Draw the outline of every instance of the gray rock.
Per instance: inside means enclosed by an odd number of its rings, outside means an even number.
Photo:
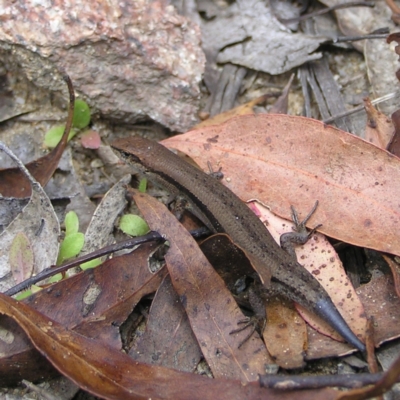
[[[197,113],[199,105],[199,84],[206,60],[200,46],[200,32],[198,26],[179,14],[164,0],[139,0],[84,2],[77,0],[36,1],[32,0],[17,0],[12,2],[0,2],[0,46],[1,58],[8,70],[16,69],[16,63],[34,84],[54,91],[66,93],[64,83],[55,71],[62,68],[70,75],[77,93],[88,102],[94,113],[98,112],[104,117],[126,123],[132,123],[149,117],[172,130],[185,131],[197,122]]]

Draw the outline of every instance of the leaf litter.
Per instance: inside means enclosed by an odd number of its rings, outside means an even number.
[[[148,270],[148,253],[154,251],[155,245],[151,244],[143,247],[138,251],[108,260],[97,268],[88,270],[52,285],[48,290],[42,290],[23,301],[39,312],[60,323],[68,329],[72,329],[91,338],[101,339],[120,351],[122,344],[119,332],[119,328],[142,297],[156,290],[165,274],[162,270],[154,274]],[[13,384],[18,382],[21,374],[30,380],[37,380],[43,372],[35,368],[35,358],[32,352],[32,346],[23,333],[8,321],[2,320],[2,329],[11,339],[7,342],[0,340],[0,383],[9,382]],[[15,362],[10,366],[10,358]],[[89,299],[90,292],[95,295]],[[19,367],[22,362],[23,368]]]
[[[199,345],[189,323],[188,317],[181,303],[177,294],[172,285],[170,277],[167,275],[157,290],[150,309],[145,331],[136,344],[130,349],[129,354],[135,360],[149,364],[153,364],[188,372],[194,372],[202,357],[202,353]]]
[[[322,355],[323,351],[319,352],[314,350],[315,348],[313,344],[311,343],[318,343],[326,341],[327,339],[323,337],[315,340],[313,339],[318,336],[315,332],[310,334],[309,328],[307,328],[309,332],[309,340],[310,344],[308,358],[312,358],[312,354],[313,354],[317,357]],[[373,315],[377,313],[384,318],[382,314],[381,309],[375,309],[372,304],[368,304],[368,295],[365,299],[364,297],[363,303],[366,307],[367,310],[367,314],[371,314]],[[301,213],[304,211],[309,209],[310,205],[314,202],[315,198],[312,199],[308,198],[304,201],[303,205],[300,209]],[[381,340],[386,340],[384,339],[385,335],[381,333],[384,331],[384,319],[382,319],[379,325],[380,329],[379,329]],[[360,226],[364,227],[365,226],[369,227],[369,225],[368,224],[360,225],[360,222],[353,221],[349,224],[347,220],[347,225],[351,227],[349,228]],[[283,204],[281,214],[282,214],[286,213],[286,217],[289,209],[290,208],[286,206],[290,203],[288,201],[287,204]],[[293,150],[293,148],[297,146],[299,142],[298,140],[290,145],[293,147],[285,154],[292,154]],[[321,222],[319,219],[320,215],[316,214],[315,219],[311,221],[311,226],[313,222],[313,221],[320,222]],[[307,129],[307,123],[305,126],[301,125],[302,126],[298,129],[302,132],[306,129]],[[231,47],[231,41],[226,49],[226,50],[230,50],[229,47],[235,48],[235,43],[233,43]],[[391,337],[396,337],[396,332],[395,334],[396,329],[397,328],[393,327],[392,335],[394,335]],[[322,140],[324,139],[318,138],[314,138],[314,143]],[[390,300],[393,304],[395,298],[391,295]],[[325,225],[329,227],[329,226],[328,222],[324,220],[324,227],[325,229]],[[297,188],[292,186],[293,192],[297,192]],[[90,304],[85,305],[86,309],[90,309]],[[327,218],[330,221],[332,217],[330,214]],[[362,289],[366,286],[364,284],[363,287],[357,291],[361,290],[360,294],[361,292],[362,294]],[[86,290],[88,290],[93,286],[89,285]],[[337,221],[334,221],[336,222],[331,224],[336,226]],[[383,239],[382,238],[381,242],[385,242],[387,240]],[[371,212],[369,213],[375,215],[375,211]],[[92,321],[93,323],[97,323],[101,321]],[[239,43],[239,47],[243,45],[242,43]],[[334,350],[333,352],[331,351],[330,355],[334,354]],[[111,316],[109,316],[109,321],[111,321]],[[297,196],[297,201],[300,197],[301,196]],[[225,173],[225,168],[224,166],[223,172]],[[271,178],[271,176],[268,176],[267,179]],[[384,303],[383,299],[381,304],[385,304]],[[392,313],[392,319],[394,314],[393,315],[394,309]],[[254,198],[258,198],[258,196],[254,196]],[[390,282],[386,283],[390,286]],[[385,74],[388,75],[392,75],[389,73]],[[374,225],[375,224],[375,220],[373,220]],[[335,346],[330,345],[331,348]],[[230,175],[231,174],[228,174],[228,179]],[[359,12],[359,9],[357,9],[357,12]],[[364,14],[360,12],[360,15]],[[249,46],[249,49],[251,49],[251,46]],[[312,200],[309,203],[308,200]],[[368,310],[374,310],[370,312]],[[256,174],[255,176],[260,176]],[[338,343],[339,347],[340,343]],[[307,398],[311,398],[313,397],[309,397]],[[240,4],[243,5],[244,3]],[[313,143],[312,140],[311,143]],[[345,157],[342,158],[345,159]],[[204,147],[203,150],[204,152]],[[379,242],[379,237],[378,240]],[[96,302],[96,297],[95,300]]]
[[[60,324],[48,318],[26,305],[0,294],[0,311],[16,320],[26,332],[37,348],[55,365],[57,369],[76,383],[93,394],[106,399],[144,399],[149,398],[172,399],[197,399],[212,398],[216,396],[221,399],[257,399],[267,396],[272,400],[276,399],[283,400],[292,398],[292,393],[278,392],[260,387],[254,383],[245,384],[237,380],[219,379],[211,379],[195,374],[189,374],[157,366],[138,363],[122,353],[116,351],[106,343],[88,338],[66,329]],[[331,389],[322,389],[315,391],[302,391],[297,394],[297,399],[313,399],[317,393],[327,399],[334,399],[337,393]]]

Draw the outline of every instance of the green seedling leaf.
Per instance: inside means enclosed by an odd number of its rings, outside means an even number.
[[[147,180],[146,178],[142,178],[139,183],[138,189],[140,192],[145,193],[147,189]]]
[[[137,215],[130,214],[126,214],[120,219],[119,228],[125,233],[132,236],[141,236],[149,232],[149,227],[144,219]]]
[[[80,267],[83,271],[84,270],[97,267],[98,266],[103,263],[102,262],[101,259],[96,259],[89,261],[80,265]]]
[[[15,236],[11,244],[9,252],[9,260],[10,266],[12,273],[14,279],[17,284],[27,279],[32,276],[34,265],[34,255],[32,249],[31,244],[27,236],[22,232],[18,232]]]
[[[32,295],[32,291],[33,290],[29,289],[27,290],[26,290],[16,295],[15,298],[16,300],[20,301]]]
[[[51,128],[46,134],[44,139],[44,143],[46,147],[53,148],[57,146],[57,145],[60,141],[65,129],[65,125],[59,125]],[[68,141],[72,139],[78,132],[78,130],[73,128],[72,128],[70,132],[68,137]]]
[[[59,273],[49,278],[49,283],[55,283],[61,280],[62,280],[63,277],[61,273]]]
[[[78,232],[79,228],[79,220],[77,214],[73,211],[71,211],[66,214],[65,219],[64,221],[66,230],[65,231],[65,235],[66,237],[72,234],[74,234]]]
[[[32,285],[31,288],[32,293],[34,294],[42,290],[43,290],[43,288],[39,286],[35,285]]]
[[[24,299],[30,296],[35,293],[36,293],[43,289],[42,288],[36,285],[32,285],[31,288],[20,293],[15,296],[15,299],[19,301]]]
[[[81,99],[77,99],[75,102],[74,109],[73,121],[73,125],[75,128],[82,129],[88,126],[90,122],[91,117],[90,113],[90,109],[87,103]]]
[[[75,256],[79,254],[84,244],[84,234],[79,232],[66,236],[62,243],[61,242],[60,250],[57,262],[58,265],[66,260]]]

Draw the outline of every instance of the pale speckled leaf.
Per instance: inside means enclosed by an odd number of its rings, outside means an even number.
[[[111,235],[114,227],[114,223],[119,214],[122,212],[126,204],[125,194],[126,192],[125,187],[130,181],[132,175],[125,175],[122,179],[113,186],[105,195],[95,211],[85,234],[85,243],[81,253],[83,255],[112,243],[113,239]]]
[[[29,241],[31,245],[32,252],[34,257],[34,264],[33,273],[36,274],[46,268],[56,263],[59,246],[59,240],[60,229],[59,222],[49,199],[40,184],[38,184],[14,154],[0,142],[0,148],[8,153],[23,171],[30,181],[32,186],[32,193],[29,201],[22,211],[9,225],[6,230],[0,234],[0,291],[2,292],[15,285],[14,279],[11,272],[9,259],[10,249],[15,238],[22,231]]]
[[[30,241],[26,235],[22,232],[18,232],[15,236],[11,244],[9,254],[9,259],[11,271],[15,282],[17,284],[27,279],[32,275],[34,264],[34,256],[32,251],[32,247]]]

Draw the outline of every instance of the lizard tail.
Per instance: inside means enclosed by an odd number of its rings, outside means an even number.
[[[346,322],[340,314],[331,300],[326,298],[317,301],[316,304],[313,308],[317,315],[318,315],[330,324],[348,343],[352,345],[360,351],[365,353],[366,349],[364,344],[360,340],[351,330]]]

